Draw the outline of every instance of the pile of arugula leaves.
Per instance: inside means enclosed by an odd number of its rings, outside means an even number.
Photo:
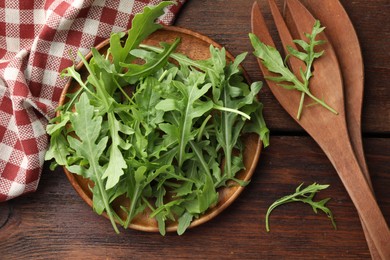
[[[67,102],[58,108],[59,112],[46,129],[51,138],[50,147],[46,155],[46,160],[53,160],[53,167],[63,165],[71,172],[89,179],[95,184],[91,187],[94,211],[99,214],[106,212],[114,229],[118,233],[117,222],[126,229],[137,214],[148,208],[151,212],[150,217],[154,217],[158,222],[160,233],[164,235],[166,231],[165,225],[167,220],[178,221],[178,234],[182,234],[192,221],[218,202],[218,188],[226,186],[231,179],[241,185],[247,184],[235,178],[236,173],[244,169],[242,154],[244,149],[241,137],[245,132],[257,133],[263,142],[264,146],[268,145],[269,132],[262,116],[262,104],[256,99],[262,85],[260,81],[249,85],[245,82],[239,67],[247,53],[239,54],[234,62],[227,61],[225,50],[210,46],[210,58],[206,60],[192,60],[182,54],[174,52],[181,39],[176,39],[172,44],[160,43],[161,47],[141,45],[142,41],[162,26],[154,22],[163,13],[163,9],[173,3],[165,1],[158,5],[145,8],[143,12],[135,16],[126,39],[124,33],[114,33],[110,38],[110,46],[105,56],[92,48],[92,57],[88,62],[82,54],[78,54],[89,74],[85,81],[73,65],[65,70],[62,75],[71,77],[81,86],[75,93],[68,93]],[[128,207],[121,206],[128,218],[122,220],[111,204],[120,196],[126,196],[130,202]],[[137,59],[142,59],[142,63],[133,63]]]

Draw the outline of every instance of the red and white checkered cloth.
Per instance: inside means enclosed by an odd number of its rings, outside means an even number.
[[[45,130],[48,120],[54,116],[56,107],[63,87],[68,79],[59,76],[63,69],[73,64],[72,60],[79,49],[85,55],[91,48],[110,36],[111,32],[125,31],[130,28],[132,19],[135,13],[142,11],[145,6],[157,4],[163,0],[69,0],[65,1],[57,0],[0,0],[0,177],[0,201],[5,201],[26,193],[36,190],[40,177],[49,140]],[[179,10],[186,0],[176,0],[178,4],[168,7],[164,15],[159,19],[162,24],[171,24]]]

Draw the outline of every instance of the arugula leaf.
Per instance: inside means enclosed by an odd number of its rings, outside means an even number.
[[[268,233],[270,231],[269,224],[269,217],[272,211],[277,207],[284,204],[294,202],[301,202],[309,204],[313,209],[314,212],[317,213],[318,209],[324,212],[330,219],[334,228],[337,229],[331,210],[324,205],[331,199],[327,198],[320,201],[312,201],[316,193],[329,187],[329,185],[322,185],[314,183],[301,190],[303,183],[296,188],[295,193],[283,197],[277,200],[268,208],[265,221],[266,223],[266,229]]]
[[[143,125],[145,129],[145,135],[150,134],[159,124],[163,122],[163,111],[156,109],[156,106],[160,100],[161,96],[155,89],[160,83],[156,78],[152,77],[148,77],[140,82],[139,86],[133,95],[134,95],[133,100],[134,98],[135,104],[139,107],[135,108],[138,109],[137,117]],[[141,113],[138,111],[142,111]]]
[[[195,134],[191,131],[193,123],[193,120],[201,116],[208,111],[212,109],[213,105],[211,101],[205,101],[205,102],[198,100],[211,88],[211,84],[204,84],[199,90],[198,86],[204,82],[204,75],[194,70],[190,72],[187,82],[183,83],[179,82],[174,82],[174,87],[176,87],[182,96],[182,100],[167,99],[163,100],[156,105],[156,108],[165,111],[178,111],[180,115],[175,125],[178,127],[178,134],[177,139],[179,147],[177,158],[179,167],[182,166],[186,157],[186,146],[188,142],[194,138]]]
[[[112,34],[110,38],[110,50],[109,50],[113,57],[113,61],[116,69],[119,72],[121,62],[131,63],[133,56],[129,54],[131,50],[136,48],[142,41],[152,33],[163,26],[154,22],[159,17],[164,13],[164,8],[175,3],[172,1],[164,1],[156,6],[148,6],[144,8],[143,12],[135,15],[132,21],[132,27],[128,32],[128,36],[123,47],[121,43],[121,37],[124,35],[120,33]]]
[[[62,135],[62,131],[64,130],[70,119],[70,113],[65,113],[67,114],[63,114],[51,121],[52,124],[48,124],[46,131],[51,137],[48,150],[45,155],[45,160],[55,159],[56,163],[60,165],[67,165],[67,158],[70,154],[69,148],[67,144],[67,141],[64,135]],[[57,122],[59,123],[54,123]]]
[[[99,140],[98,139],[102,121],[102,116],[94,116],[94,107],[89,104],[89,100],[86,94],[82,93],[79,100],[75,105],[76,112],[70,116],[70,121],[79,140],[69,135],[68,140],[70,147],[74,149],[78,155],[84,158],[88,161],[89,165],[83,172],[83,176],[91,180],[95,183],[95,187],[93,188],[94,200],[100,201],[100,203],[94,203],[94,207],[98,214],[101,214],[103,210],[105,210],[111,221],[113,227],[116,232],[119,232],[116,226],[113,215],[111,206],[109,204],[109,198],[104,186],[102,179],[102,175],[104,171],[102,166],[100,165],[99,160],[107,144],[107,136]]]
[[[172,45],[167,44],[163,44],[164,48],[164,51],[157,55],[153,56],[149,59],[148,59],[146,63],[141,65],[137,64],[120,63],[121,67],[127,68],[127,72],[123,76],[125,80],[131,84],[133,84],[146,76],[151,74],[157,71],[165,65],[167,60],[169,57],[170,53],[174,51],[180,42],[180,38],[177,38]]]
[[[250,122],[245,126],[244,127],[243,132],[246,133],[257,133],[262,141],[264,146],[265,147],[269,146],[269,136],[270,132],[266,125],[265,121],[262,115],[263,113],[263,104],[257,101],[253,104],[254,111]]]
[[[302,40],[295,40],[293,41],[302,47],[305,52],[301,52],[294,49],[290,46],[287,47],[291,55],[292,55],[302,60],[306,63],[306,68],[305,72],[301,69],[301,74],[303,82],[286,66],[280,54],[276,48],[267,45],[260,41],[257,36],[251,33],[249,35],[250,40],[254,50],[254,55],[259,58],[265,67],[271,72],[277,74],[277,76],[271,77],[266,77],[266,79],[276,82],[280,86],[290,90],[297,90],[302,92],[300,103],[297,114],[297,118],[299,121],[301,114],[304,100],[304,96],[307,95],[317,103],[321,105],[333,113],[338,115],[338,112],[331,107],[324,101],[318,98],[312,94],[309,88],[309,80],[312,75],[312,65],[315,59],[323,55],[323,52],[315,52],[314,49],[317,45],[323,44],[325,42],[316,40],[317,35],[325,29],[320,26],[320,22],[317,20],[314,25],[311,34],[305,34],[309,41],[309,44]]]
[[[153,213],[157,212],[158,211],[154,211],[151,216],[152,216],[154,214],[157,221],[158,223],[158,225],[159,231],[161,235],[165,235],[166,233],[165,222],[169,213],[168,211],[160,211],[156,214]],[[166,194],[166,190],[163,186],[156,190],[156,206],[160,208],[162,208],[164,205],[163,198],[164,198]]]
[[[209,176],[205,176],[205,182],[201,188],[196,190],[193,194],[195,195],[194,198],[183,203],[187,211],[188,212],[192,214],[198,214],[202,213],[207,210],[210,206],[215,205],[218,199],[218,194],[215,190],[212,180]]]
[[[118,79],[114,65],[110,62],[109,55],[103,56],[103,55],[99,53],[99,51],[92,47],[91,51],[93,55],[89,62],[88,66],[96,76],[101,82],[101,85],[104,86],[104,90],[111,96],[113,95],[118,85],[117,83]]]
[[[180,235],[182,235],[189,226],[193,218],[193,215],[191,213],[187,212],[185,212],[178,220],[178,224],[177,233]]]
[[[127,213],[127,218],[124,227],[127,228],[133,218],[136,214],[135,212],[136,204],[140,202],[139,199],[143,191],[151,182],[155,180],[161,175],[168,172],[172,171],[173,167],[170,165],[163,165],[158,168],[154,170],[149,170],[144,164],[136,169],[133,173],[128,172],[132,176],[130,179],[130,183],[128,191],[128,195],[131,199],[130,208]]]
[[[237,88],[231,84],[236,81],[236,75],[240,73],[239,66],[247,54],[245,53],[238,55],[233,64],[227,65],[227,69],[222,63],[225,59],[221,56],[226,54],[222,51],[220,52],[214,48],[212,58],[214,62],[214,70],[209,70],[208,73],[212,72],[213,76],[218,75],[220,76],[214,78],[214,81],[218,80],[219,82],[214,83],[213,96],[214,102],[218,104],[219,106],[236,110],[241,109],[247,105],[251,105],[260,89],[260,85],[254,84],[250,90],[247,84],[242,83]],[[225,156],[224,177],[217,186],[225,185],[226,180],[232,179],[237,171],[233,171],[233,150],[244,125],[245,121],[240,117],[238,117],[239,114],[226,111],[221,111],[221,115],[215,115],[214,118],[218,123],[215,124],[216,137],[224,152]]]
[[[290,46],[286,46],[290,54],[305,62],[306,68],[304,72],[302,73],[302,77],[304,81],[305,86],[308,88],[310,78],[312,77],[312,65],[315,59],[321,57],[325,51],[315,52],[314,48],[317,46],[325,43],[325,41],[317,40],[316,41],[316,37],[325,29],[325,27],[321,27],[320,22],[316,20],[312,30],[312,34],[304,33],[309,42],[308,43],[302,40],[294,40],[294,43],[298,44],[305,52],[301,52],[295,49]],[[300,103],[298,110],[297,117],[299,119],[302,112],[305,93],[302,93]]]
[[[101,60],[100,54],[95,51],[94,54],[95,59],[88,63],[83,55],[79,51],[79,55],[89,73],[88,80],[95,88],[97,95],[93,95],[93,97],[97,97],[97,100],[102,108],[101,114],[102,113],[106,112],[107,114],[111,145],[109,149],[109,160],[108,165],[103,174],[102,178],[107,180],[105,189],[107,190],[113,187],[118,183],[119,179],[124,173],[123,169],[127,168],[127,166],[122,152],[119,148],[119,145],[123,150],[129,149],[130,146],[125,144],[119,135],[120,131],[126,134],[129,134],[133,131],[115,119],[115,113],[112,111],[112,107],[115,106],[116,102],[113,98],[107,91],[106,85],[107,83],[105,74],[102,74],[102,70],[97,66],[101,63],[95,63],[96,60]]]
[[[111,145],[109,149],[109,160],[107,168],[104,172],[102,177],[103,179],[107,178],[106,187],[107,190],[114,187],[118,183],[120,178],[124,173],[124,169],[128,168],[122,152],[119,148],[120,146],[124,150],[130,149],[130,144],[126,144],[120,136],[118,132],[122,132],[126,134],[130,134],[133,133],[133,130],[127,127],[120,122],[115,117],[114,113],[108,113],[107,115],[110,134],[111,140]]]
[[[74,65],[64,69],[61,73],[62,78],[63,77],[71,77],[79,84],[80,88],[75,94],[68,94],[68,98],[71,95],[71,99],[67,102],[61,110],[62,112],[66,112],[69,111],[74,104],[81,93],[85,91],[91,95],[96,97],[95,93],[91,90],[85,82],[81,79],[81,75],[79,73],[76,69]]]

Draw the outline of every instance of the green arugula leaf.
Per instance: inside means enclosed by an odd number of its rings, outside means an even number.
[[[316,37],[325,29],[325,27],[321,27],[320,22],[316,20],[312,30],[311,34],[304,33],[308,40],[308,43],[302,40],[294,40],[294,42],[300,46],[305,52],[301,52],[295,49],[290,46],[286,46],[290,54],[305,62],[306,67],[305,71],[301,72],[304,82],[305,86],[309,87],[309,81],[312,76],[312,67],[314,60],[320,57],[324,54],[325,51],[315,52],[314,48],[317,46],[325,43],[325,41],[317,40],[316,41]],[[302,111],[305,93],[302,93],[301,99],[300,101],[300,105],[298,109],[297,118],[299,119],[301,115]]]
[[[88,63],[84,56],[83,56],[81,52],[78,52],[78,55],[84,64],[84,65],[88,72],[89,72],[87,81],[94,86],[96,94],[91,91],[89,91],[90,94],[95,98],[96,98],[102,108],[101,114],[111,110],[112,106],[115,102],[113,98],[108,92],[106,86],[105,88],[105,83],[104,76],[103,78],[101,73],[100,75],[100,70],[96,71],[95,70],[95,66],[92,66],[95,64],[92,64]],[[84,87],[85,91],[89,88]]]
[[[318,98],[312,94],[309,88],[309,80],[312,75],[312,65],[315,59],[323,55],[323,52],[315,52],[314,49],[317,45],[323,44],[325,42],[316,40],[317,35],[323,31],[325,27],[320,27],[320,22],[317,20],[314,25],[311,34],[305,34],[309,41],[309,44],[302,40],[294,40],[305,52],[298,51],[289,46],[286,48],[289,50],[290,54],[302,60],[306,63],[306,70],[300,72],[303,82],[286,66],[280,54],[276,48],[267,45],[260,41],[257,36],[251,33],[249,35],[250,40],[254,50],[254,55],[259,58],[265,67],[271,72],[277,74],[277,76],[271,77],[266,77],[266,79],[276,82],[280,86],[290,90],[294,89],[302,92],[301,98],[297,114],[297,119],[299,120],[302,112],[304,97],[306,94],[317,103],[321,105],[333,113],[338,115],[338,112],[331,107],[324,101]]]
[[[180,115],[177,121],[178,132],[177,139],[179,147],[177,158],[179,167],[183,165],[185,158],[187,143],[194,138],[195,134],[191,131],[193,123],[193,120],[201,116],[208,111],[212,109],[213,105],[211,101],[205,101],[205,102],[198,100],[211,88],[211,84],[204,84],[199,90],[198,86],[204,82],[204,75],[196,71],[191,71],[187,80],[187,82],[183,83],[175,81],[174,86],[179,90],[182,95],[182,99],[180,100],[169,99],[163,100],[157,104],[156,108],[165,111],[178,111]]]
[[[185,55],[180,53],[171,53],[170,56],[172,58],[179,62],[182,65],[184,65],[188,67],[192,67],[197,68],[205,72],[209,69],[211,69],[211,65],[210,60],[194,60],[189,58]],[[146,50],[152,51],[156,53],[160,53],[163,52],[163,49],[155,46],[152,46],[144,44],[140,44],[139,47]]]
[[[177,233],[180,235],[182,235],[189,226],[190,225],[193,218],[193,215],[188,212],[185,212],[178,220],[178,224]]]
[[[240,73],[239,64],[244,60],[246,53],[240,55],[225,69],[226,65],[222,65],[223,58],[221,56],[226,54],[224,52],[220,52],[214,48],[212,58],[214,61],[215,66],[213,71],[213,75],[219,75],[218,80],[220,81],[215,83],[213,91],[213,100],[218,106],[234,110],[242,109],[247,105],[251,105],[256,98],[257,94],[260,90],[261,85],[255,84],[253,85],[251,90],[248,85],[242,82],[241,75],[237,81],[237,75]],[[237,170],[233,170],[233,149],[236,148],[236,144],[245,122],[245,120],[239,117],[239,113],[233,113],[223,108],[220,115],[215,115],[214,119],[218,123],[215,123],[216,138],[224,151],[225,156],[224,177],[217,186],[224,185],[226,181],[233,178]],[[241,82],[238,86],[236,88],[237,82]]]
[[[163,26],[154,22],[159,17],[164,14],[164,8],[175,3],[172,1],[164,1],[156,6],[148,6],[144,8],[143,12],[135,15],[132,21],[132,27],[128,32],[128,36],[123,47],[121,43],[121,37],[124,35],[120,33],[112,34],[110,38],[110,50],[109,50],[113,57],[113,61],[116,69],[119,73],[121,62],[131,63],[132,59],[132,55],[129,55],[130,51],[134,49],[147,37],[152,33]]]
[[[61,132],[66,131],[66,126],[70,119],[70,113],[66,113],[59,116],[53,119],[46,129],[47,132],[51,137],[48,150],[45,155],[45,160],[50,160],[54,159],[58,165],[67,165],[67,158],[70,154],[69,148],[67,144],[67,141],[64,135],[63,136]]]
[[[218,192],[216,192],[211,177],[206,175],[204,184],[199,189],[195,190],[193,194],[196,196],[193,199],[185,201],[183,205],[190,214],[199,214],[204,212],[205,211],[211,206],[216,204],[218,200]]]
[[[246,133],[257,133],[262,141],[264,146],[265,147],[269,146],[269,138],[270,132],[266,125],[265,121],[263,117],[263,104],[257,101],[258,102],[254,102],[254,109],[253,115],[250,122],[244,127],[243,132]]]
[[[79,97],[80,94],[85,91],[91,95],[96,97],[95,93],[91,90],[88,86],[81,78],[81,76],[78,71],[77,72],[74,65],[65,69],[61,72],[61,76],[64,77],[70,77],[72,78],[79,84],[80,88],[76,93],[72,94],[70,100],[66,103],[62,109],[63,113],[69,111]]]
[[[301,202],[306,203],[312,206],[314,212],[317,213],[318,209],[324,212],[330,219],[334,228],[337,229],[331,210],[324,205],[331,199],[327,198],[317,202],[313,200],[316,193],[329,187],[329,185],[322,185],[314,183],[301,190],[303,183],[296,188],[295,193],[283,197],[275,201],[268,209],[266,215],[266,229],[268,233],[270,231],[269,224],[269,217],[272,211],[277,207],[284,204],[294,202]]]
[[[138,119],[145,129],[145,135],[149,135],[159,124],[163,122],[163,111],[156,109],[156,106],[160,100],[161,96],[155,89],[160,83],[156,78],[152,77],[148,77],[140,82],[139,86],[133,95],[134,100],[137,105],[137,117]]]
[[[108,55],[107,54],[105,58],[101,53],[100,55],[99,51],[92,47],[91,51],[93,55],[89,62],[89,67],[100,81],[102,86],[104,86],[105,91],[111,96],[113,95],[118,85],[117,83],[118,79],[114,65],[111,62]]]
[[[107,115],[108,121],[111,140],[111,145],[109,149],[109,160],[107,168],[104,172],[102,177],[103,179],[107,178],[106,185],[105,187],[107,190],[114,187],[118,183],[120,178],[124,173],[123,169],[127,169],[127,165],[123,155],[123,151],[118,147],[120,147],[124,150],[130,149],[130,145],[127,145],[122,139],[118,133],[122,131],[126,134],[131,134],[133,131],[118,121],[115,117],[115,113],[108,113]]]
[[[172,45],[167,44],[163,44],[165,50],[159,54],[154,56],[150,59],[147,59],[145,64],[140,65],[136,64],[119,63],[122,67],[127,68],[127,72],[123,76],[125,80],[131,84],[133,84],[143,78],[157,71],[163,67],[166,63],[169,57],[170,53],[174,51],[180,42],[180,38],[177,38]]]
[[[103,184],[102,177],[104,171],[99,162],[101,156],[107,144],[108,137],[98,140],[100,130],[102,122],[102,116],[94,116],[94,107],[89,104],[89,100],[86,94],[84,92],[80,97],[79,101],[75,103],[75,107],[76,113],[72,114],[70,118],[70,121],[76,134],[79,139],[77,139],[69,135],[68,140],[70,147],[75,150],[77,154],[87,160],[89,164],[89,168],[85,168],[84,177],[88,178],[94,182],[96,188],[93,189],[94,196],[93,199],[101,203],[94,203],[94,208],[100,215],[104,209],[105,210],[111,221],[113,227],[116,232],[119,232],[116,226],[111,206],[109,204],[109,198]]]

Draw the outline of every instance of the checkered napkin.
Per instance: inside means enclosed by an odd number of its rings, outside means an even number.
[[[0,177],[0,201],[5,201],[26,193],[36,190],[40,177],[49,140],[45,130],[48,120],[54,117],[56,108],[63,87],[68,79],[59,77],[60,72],[65,68],[72,65],[78,49],[84,54],[88,53],[91,48],[110,36],[111,32],[125,31],[130,28],[132,19],[135,13],[142,11],[145,6],[157,4],[163,0],[69,0],[65,1],[55,0],[41,0],[37,1],[27,0],[0,0]],[[177,0],[177,5],[169,6],[159,21],[164,24],[171,24],[180,8],[186,0]]]

